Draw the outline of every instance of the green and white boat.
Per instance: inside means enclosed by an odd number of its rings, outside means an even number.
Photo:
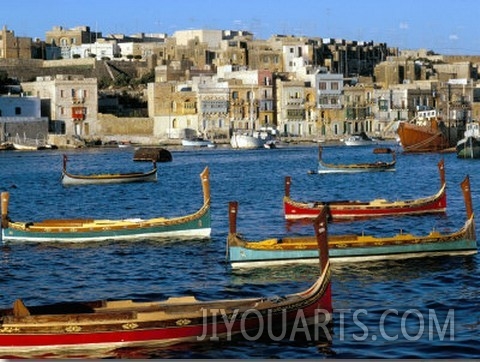
[[[210,238],[211,230],[210,195],[209,169],[207,166],[200,175],[203,193],[203,205],[195,213],[171,218],[157,217],[149,219],[132,218],[115,220],[101,219],[54,219],[35,222],[31,221],[21,222],[11,220],[8,214],[9,192],[1,192],[1,234],[3,243],[36,242],[84,242],[114,240],[133,240],[163,237]]]

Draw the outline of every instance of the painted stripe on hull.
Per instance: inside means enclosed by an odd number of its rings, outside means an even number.
[[[330,262],[362,261],[392,259],[412,258],[417,257],[447,255],[469,255],[477,253],[477,243],[474,239],[448,242],[403,245],[397,246],[380,246],[360,248],[329,249]],[[229,257],[232,267],[263,266],[279,264],[298,263],[310,263],[318,262],[318,250],[254,250],[241,247],[229,247]]]
[[[54,232],[50,233],[44,232],[32,232],[14,229],[12,228],[2,229],[2,242],[83,242],[112,240],[124,240],[141,239],[153,237],[173,237],[177,236],[194,237],[209,237],[211,233],[210,211],[208,211],[200,218],[187,222],[169,225],[137,229],[122,229],[98,231],[86,232]]]

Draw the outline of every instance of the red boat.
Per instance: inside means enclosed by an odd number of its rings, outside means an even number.
[[[447,204],[445,173],[443,160],[438,162],[438,167],[440,174],[441,186],[436,194],[426,197],[417,199],[409,200],[389,201],[384,199],[377,199],[370,201],[356,201],[352,200],[323,202],[316,201],[312,202],[307,202],[295,201],[290,198],[290,190],[291,180],[290,176],[286,176],[285,181],[285,195],[283,199],[285,219],[290,220],[310,218],[315,218],[326,205],[329,208],[331,221],[336,221],[362,219],[376,217],[406,215],[414,215],[432,213],[445,213]]]
[[[450,137],[450,130],[441,119],[436,116],[436,112],[433,110],[418,112],[417,116],[407,122],[400,122],[397,131],[403,150],[408,153],[421,152],[437,152],[445,150],[455,146],[457,141],[456,137]]]
[[[140,302],[125,300],[82,302],[68,302],[49,305],[26,307],[20,298],[16,300],[12,308],[0,310],[0,358],[43,358],[47,357],[68,358],[93,358],[116,357],[130,348],[141,349],[157,348],[185,342],[192,343],[228,340],[233,336],[251,338],[263,336],[277,341],[282,334],[286,338],[319,338],[318,334],[308,336],[303,327],[310,326],[323,338],[330,330],[332,314],[331,288],[330,283],[331,277],[327,237],[326,210],[314,220],[315,233],[319,249],[320,275],[314,284],[305,291],[284,296],[206,301],[199,301],[192,296],[182,297],[172,297],[164,301]]]

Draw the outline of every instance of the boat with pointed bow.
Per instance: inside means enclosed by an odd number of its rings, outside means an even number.
[[[0,355],[14,358],[98,358],[115,357],[117,352],[129,348],[159,348],[184,343],[205,343],[213,341],[227,341],[232,344],[232,337],[250,338],[263,336],[278,343],[281,338],[292,338],[297,333],[305,335],[305,328],[319,326],[319,331],[331,324],[332,318],[331,273],[328,253],[326,216],[324,212],[314,222],[317,245],[317,262],[319,266],[319,273],[315,282],[305,290],[286,295],[200,301],[193,296],[172,297],[158,301],[104,300],[86,302],[68,301],[48,305],[28,306],[19,298],[13,302],[13,307],[0,310]]]
[[[344,173],[372,172],[395,171],[396,159],[395,151],[389,148],[376,148],[372,151],[376,154],[392,154],[392,161],[382,161],[358,163],[344,164],[333,164],[324,162],[322,157],[323,147],[319,144],[318,151],[318,169],[308,171],[309,174]]]
[[[83,218],[79,219],[55,219],[39,221],[13,221],[9,215],[9,192],[1,192],[1,234],[3,243],[40,242],[85,242],[115,240],[133,240],[162,237],[201,238],[210,238],[211,230],[210,193],[209,168],[205,167],[200,175],[203,193],[203,205],[194,213],[170,218],[156,217],[150,219],[130,218],[116,220]]]
[[[145,173],[139,172],[104,174],[100,174],[82,175],[69,173],[67,170],[67,162],[68,158],[65,154],[63,157],[63,165],[61,181],[63,185],[67,186],[78,185],[101,184],[127,183],[136,182],[153,182],[157,181],[157,169],[156,162],[153,160],[153,169]]]
[[[301,201],[293,200],[290,195],[291,181],[291,176],[285,176],[285,194],[283,199],[285,219],[290,220],[313,218],[321,211],[323,207],[328,207],[331,221],[338,221],[362,219],[368,218],[390,216],[415,215],[438,213],[445,213],[447,205],[445,170],[444,160],[443,159],[437,163],[440,176],[440,187],[435,194],[415,199],[405,200],[397,200],[375,199],[370,201],[350,200],[318,201]]]

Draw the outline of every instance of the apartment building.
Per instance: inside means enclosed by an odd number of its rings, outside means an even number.
[[[98,137],[97,123],[98,97],[97,78],[88,78],[78,75],[64,75],[60,74],[53,77],[49,76],[37,77],[35,82],[30,82],[22,83],[22,87],[27,94],[40,98],[42,103],[42,115],[47,117],[51,120],[50,129],[52,133],[64,135],[66,144],[73,143],[75,139],[85,140]]]

